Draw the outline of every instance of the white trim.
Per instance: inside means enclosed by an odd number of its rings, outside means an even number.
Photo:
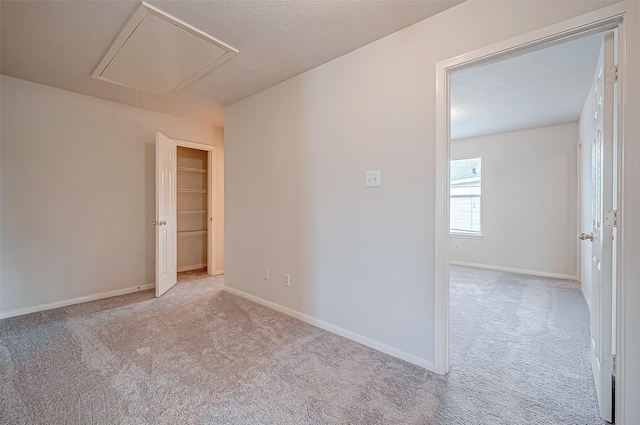
[[[107,66],[116,55],[126,41],[136,28],[142,21],[149,12],[143,3],[139,5],[139,6],[130,17],[116,38],[111,45],[94,70],[91,75],[92,78],[100,79],[104,81],[108,81],[121,86],[125,87],[124,85],[107,79],[101,76],[101,73],[105,70]]]
[[[452,265],[457,265],[461,266],[477,268],[500,271],[529,275],[545,277],[578,281],[578,277],[574,275],[570,275],[529,270],[498,266],[481,264],[466,262],[451,260],[450,263]]]
[[[221,270],[215,270],[212,275],[215,276],[224,275],[224,269],[219,269]]]
[[[287,315],[340,336],[351,340],[376,350],[400,359],[428,370],[433,371],[434,367],[433,363],[429,361],[410,354],[364,336],[293,310],[263,299],[229,287],[224,286],[223,290],[231,294],[236,295]]]
[[[211,151],[215,149],[215,146],[213,145],[204,144],[195,142],[188,141],[172,138],[177,145],[177,146],[189,148],[199,150],[207,151]]]
[[[217,223],[215,219],[216,215],[216,165],[215,148],[207,152],[208,169],[207,194],[207,273],[213,276],[216,265],[215,262],[216,257],[215,253],[216,243],[215,239],[216,233],[216,225]]]
[[[436,63],[435,179],[436,183],[435,216],[434,329],[434,356],[435,372],[444,374],[449,371],[449,211],[448,163],[450,156],[450,72],[478,64],[499,61],[526,51],[532,51],[590,34],[601,32],[608,29],[618,28],[619,95],[618,99],[619,139],[619,154],[623,155],[626,138],[625,118],[627,97],[626,92],[626,43],[624,25],[630,6],[625,1],[570,19],[528,33]],[[618,225],[618,248],[619,258],[617,267],[617,343],[616,352],[620,354],[620,361],[616,363],[617,372],[615,418],[620,423],[625,420],[625,360],[626,351],[622,335],[625,313],[624,295],[627,282],[624,273],[625,262],[623,222],[621,218]],[[619,186],[619,201],[623,202],[622,192],[624,187],[624,181],[621,169],[624,163],[619,156],[618,166]],[[624,203],[618,206],[620,217],[624,217]]]
[[[152,283],[116,290],[90,295],[38,305],[10,310],[0,313],[0,319],[18,316],[37,312],[49,310],[87,302],[118,296],[141,291],[149,290],[155,288],[155,283]]]
[[[436,63],[436,111],[435,128],[436,132],[434,165],[435,173],[435,224],[434,305],[434,372],[444,375],[449,372],[449,321],[450,291],[449,287],[450,275],[449,264],[450,242],[450,207],[449,203],[450,195],[450,130],[450,114],[448,110],[450,95],[450,75],[446,70],[443,63]]]
[[[626,328],[626,305],[625,301],[627,280],[626,271],[625,228],[624,188],[627,186],[624,177],[624,154],[627,138],[626,120],[627,88],[627,50],[626,19],[623,14],[622,22],[618,26],[618,118],[617,163],[617,208],[618,212],[617,223],[617,243],[616,248],[617,256],[617,264],[612,265],[616,268],[616,360],[615,365],[616,371],[616,390],[614,412],[614,418],[618,425],[624,425],[626,418],[625,410],[626,396],[626,385],[627,377],[624,372],[627,356],[626,345],[623,333]]]
[[[471,239],[483,239],[484,235],[480,233],[476,234],[470,233],[458,233],[450,232],[450,238]]]

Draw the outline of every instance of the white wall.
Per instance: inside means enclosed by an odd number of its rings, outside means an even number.
[[[435,68],[436,62],[602,7],[602,2],[546,2],[543,8],[536,2],[471,2],[462,4],[228,107],[225,120],[226,152],[226,285],[335,325],[411,355],[427,366],[434,359],[434,237],[435,183],[434,168]],[[364,189],[365,170],[382,170],[381,189]],[[292,288],[282,286],[282,272],[292,272]],[[273,280],[262,281],[262,269],[270,267]]]
[[[577,161],[578,123],[560,125],[451,141],[451,159],[482,157],[481,238],[451,237],[450,260],[492,267],[516,269],[546,275],[577,279]]]
[[[315,317],[390,346],[430,363],[434,357],[434,236],[435,180],[434,175],[435,63],[604,6],[598,2],[494,2],[470,1],[273,87],[228,108],[226,116],[226,285]],[[640,285],[636,285],[640,271],[640,238],[632,236],[640,234],[640,181],[640,120],[630,118],[640,116],[640,90],[640,31],[640,3],[628,1],[627,30],[629,61],[626,75],[636,77],[627,83],[627,147],[625,153],[626,262],[624,271],[629,284],[622,299],[626,306],[625,347],[619,357],[626,368],[623,401],[628,425],[640,415],[640,363],[634,360],[640,352]],[[364,171],[382,169],[382,188],[364,189]],[[292,288],[283,288],[280,272],[292,272]],[[271,267],[272,281],[262,280],[262,268]]]
[[[155,132],[159,130],[170,137],[208,144],[222,144],[221,133],[209,125],[163,114],[151,112],[9,77],[1,76],[2,88],[2,204],[1,243],[5,248],[2,253],[2,314],[17,309],[153,283],[155,279],[155,241],[153,221],[155,213]]]

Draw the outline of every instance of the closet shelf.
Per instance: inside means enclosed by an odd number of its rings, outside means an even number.
[[[177,214],[180,215],[202,214],[207,214],[207,210],[184,210],[182,211],[177,211]]]
[[[177,167],[177,170],[180,171],[188,172],[201,173],[205,173],[208,171],[205,169],[196,168],[184,167]]]
[[[177,189],[177,192],[180,193],[194,193],[203,194],[207,193],[207,190],[195,189]]]
[[[205,235],[207,232],[207,230],[200,230],[198,231],[178,231],[177,233],[178,237],[186,236],[190,236]]]

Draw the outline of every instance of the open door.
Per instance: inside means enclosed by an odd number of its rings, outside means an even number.
[[[177,167],[177,144],[169,138],[158,132],[156,136],[156,220],[154,224],[156,228],[156,297],[160,296],[176,284],[177,278],[177,207],[176,201],[177,193],[176,181]]]
[[[615,225],[614,196],[614,186],[617,173],[614,163],[614,145],[616,141],[614,137],[614,95],[616,76],[616,70],[614,64],[614,33],[607,33],[604,38],[596,70],[595,83],[592,89],[592,98],[594,114],[594,133],[591,140],[592,160],[591,168],[592,172],[591,234],[581,233],[580,239],[592,242],[592,254],[591,334],[591,360],[601,417],[610,423],[613,419],[614,360],[612,295],[615,282],[613,276],[613,252],[615,248],[613,237],[613,229]]]

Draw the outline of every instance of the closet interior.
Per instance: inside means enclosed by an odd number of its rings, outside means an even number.
[[[206,151],[182,147],[178,146],[177,151],[177,272],[207,268],[207,264],[208,202],[208,160]]]

